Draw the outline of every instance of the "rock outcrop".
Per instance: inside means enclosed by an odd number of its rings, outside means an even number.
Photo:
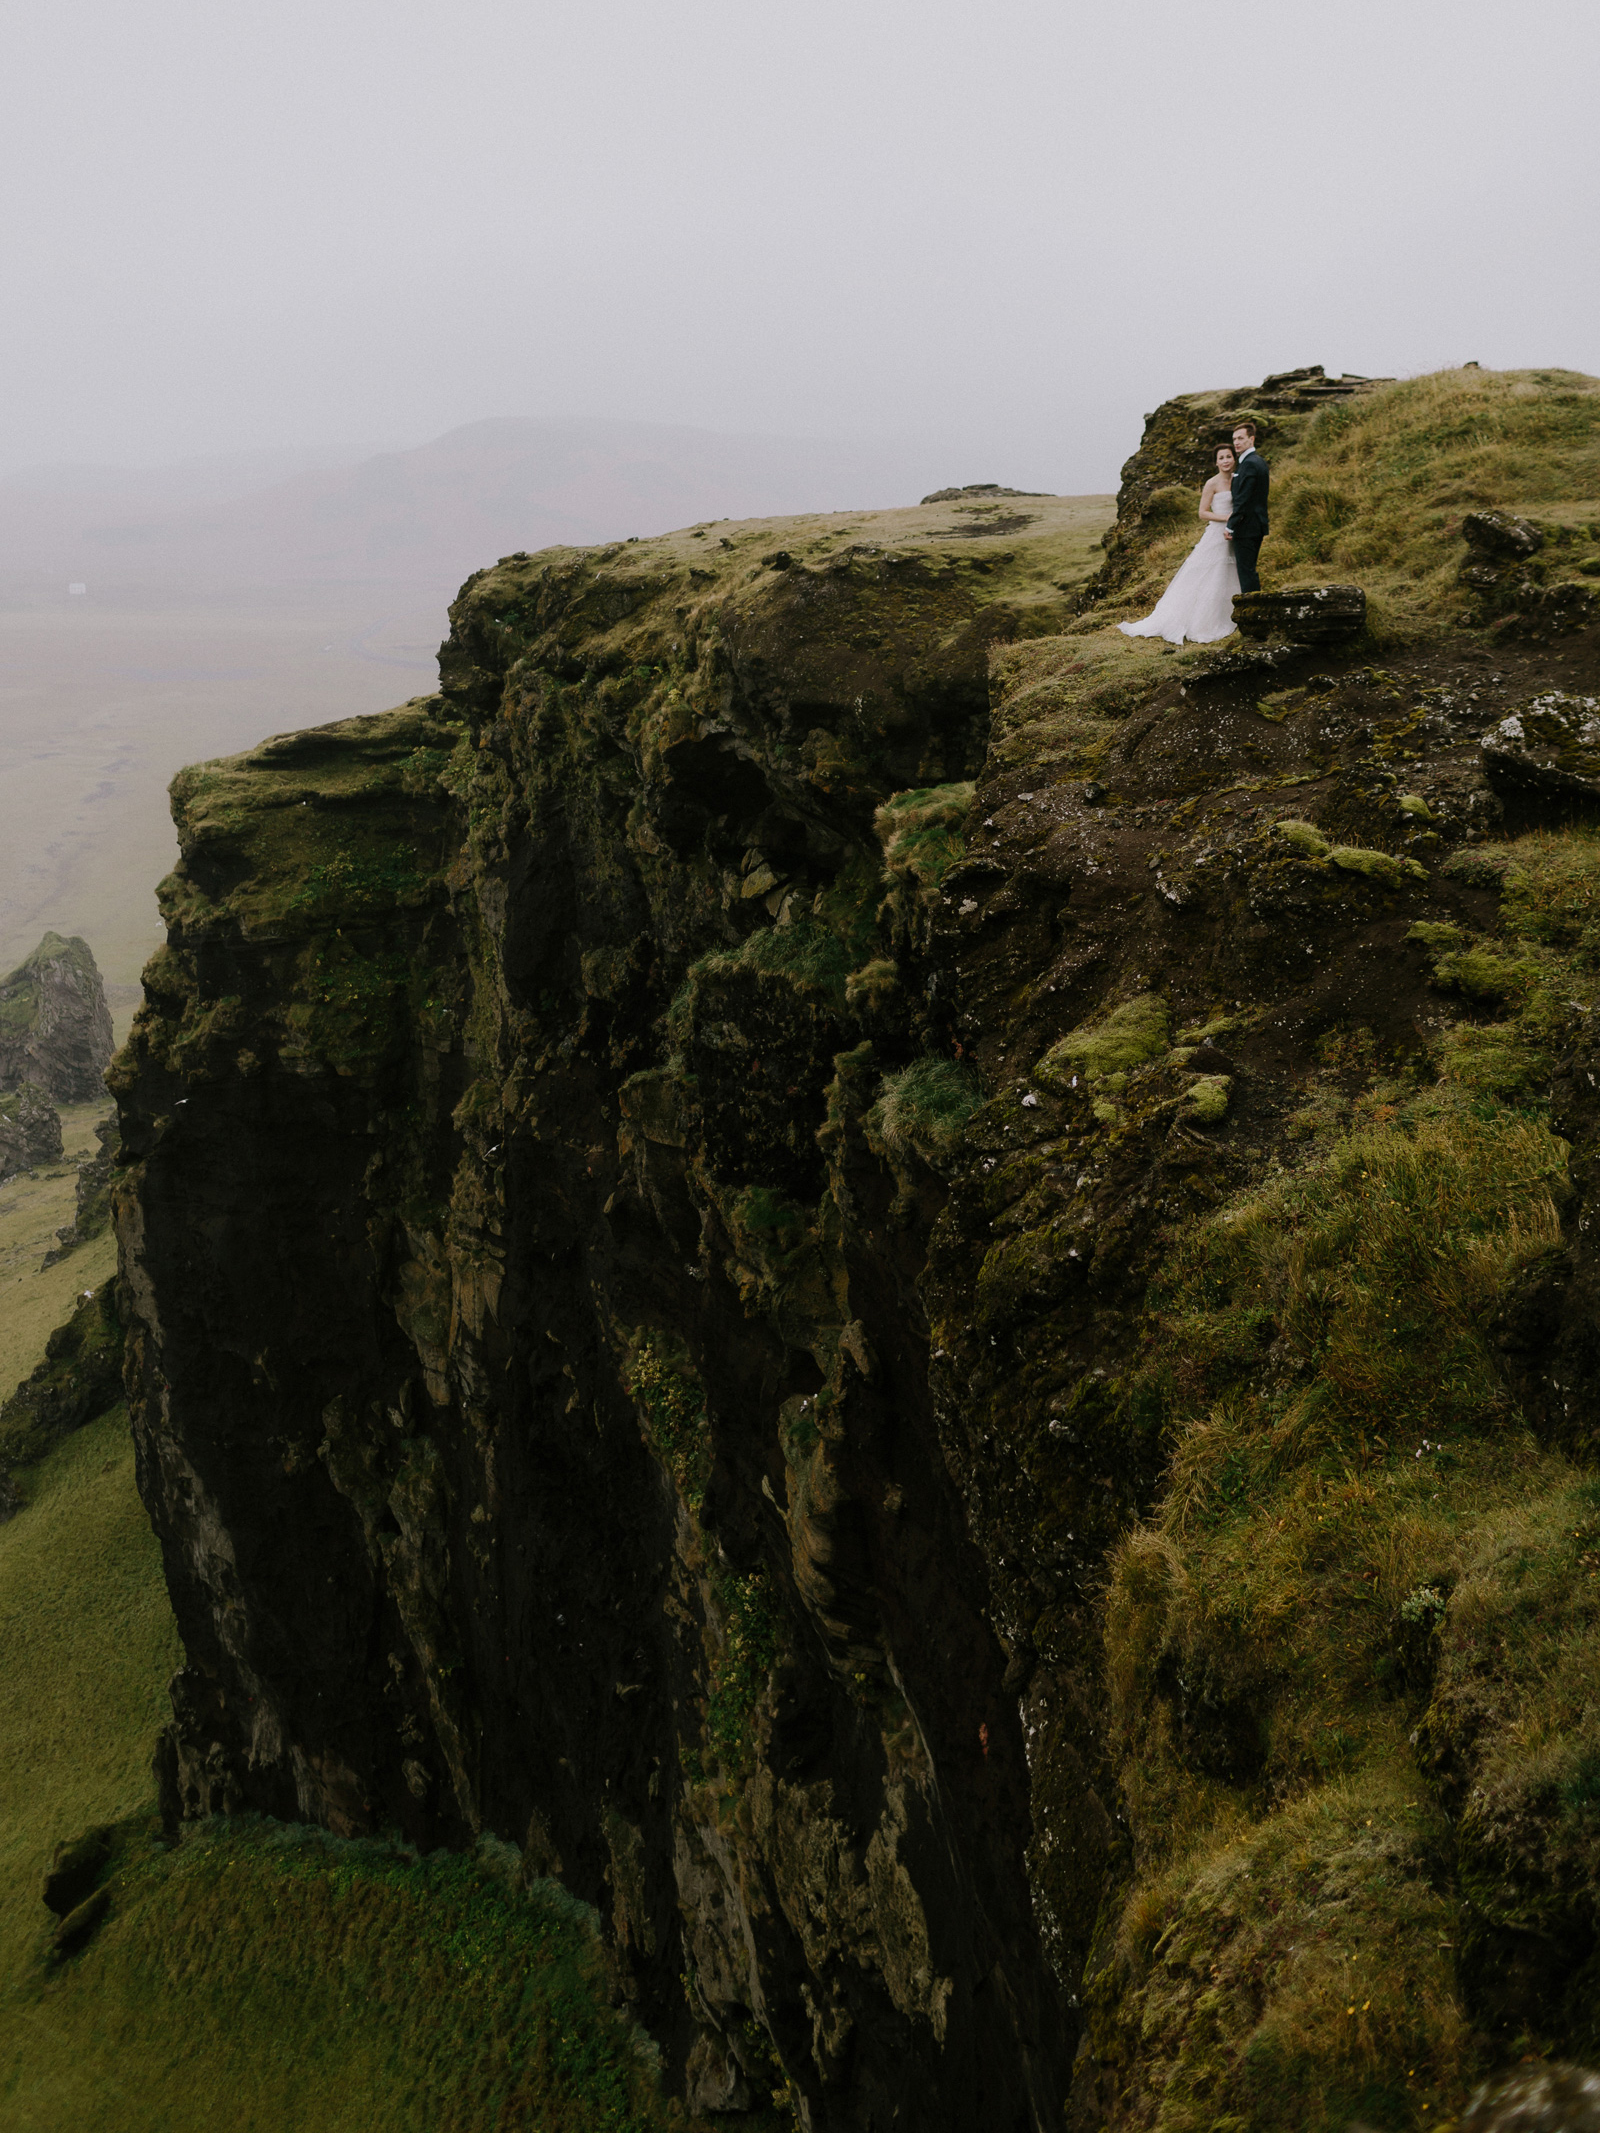
[[[1260,640],[1276,637],[1307,645],[1337,642],[1360,635],[1366,621],[1366,598],[1360,587],[1336,585],[1308,587],[1284,593],[1259,592],[1234,596],[1234,621],[1242,638]]]
[[[75,1208],[72,1222],[57,1231],[57,1243],[41,1262],[42,1270],[58,1263],[82,1244],[104,1233],[111,1219],[110,1194],[114,1163],[121,1141],[116,1117],[113,1112],[95,1125],[97,1148],[80,1161],[75,1187]]]
[[[47,932],[36,949],[0,985],[0,1091],[16,1089],[24,1082],[35,1082],[60,1103],[89,1102],[103,1095],[103,1075],[113,1053],[113,1029],[100,975],[91,950],[84,939]]]
[[[1535,697],[1508,714],[1484,735],[1482,746],[1484,764],[1491,781],[1506,795],[1538,794],[1553,802],[1600,799],[1600,698],[1552,691]]]
[[[14,1176],[32,1171],[38,1164],[59,1159],[64,1151],[60,1116],[47,1091],[29,1082],[0,1095],[0,1183]]]
[[[123,1332],[115,1297],[115,1283],[105,1283],[98,1291],[83,1293],[71,1317],[49,1335],[45,1358],[0,1406],[0,1519],[17,1510],[22,1500],[10,1477],[16,1471],[36,1464],[65,1437],[115,1406],[122,1396]]]
[[[786,2108],[812,2129],[1058,2127],[1142,2126],[1176,2098],[1194,2123],[1346,2125],[1382,2075],[1385,2112],[1465,2096],[1466,2069],[1514,2047],[1507,1949],[1528,1934],[1514,2019],[1574,2052],[1583,2001],[1538,1992],[1595,1923],[1578,1824],[1560,1838],[1560,1920],[1516,1845],[1564,1796],[1520,1798],[1512,1834],[1472,1822],[1474,1788],[1554,1662],[1515,1676],[1470,1609],[1515,1605],[1477,1447],[1510,1441],[1482,1307],[1443,1363],[1455,1467],[1446,1469],[1426,1406],[1400,1408],[1380,1451],[1317,1375],[1352,1293],[1320,1265],[1297,1317],[1267,1285],[1272,1224],[1301,1222],[1335,1133],[1348,1239],[1412,1193],[1428,1232],[1406,1265],[1521,1268],[1532,1325],[1566,1308],[1525,1270],[1555,1245],[1557,1152],[1536,1111],[1570,1027],[1579,921],[1513,896],[1482,736],[1558,684],[1545,649],[1442,629],[1374,655],[1372,642],[1167,656],[1076,613],[1091,560],[1065,499],[1037,498],[1002,537],[941,504],[863,519],[741,526],[502,562],[462,588],[433,697],[186,771],[173,788],[181,851],[142,1013],[114,1070],[126,1161],[115,1190],[138,1467],[188,1654],[160,1758],[169,1818],[248,1808],[452,1845],[492,1832],[605,1912],[620,1982],[695,2109]],[[1396,1593],[1338,1691],[1283,1639],[1363,1635],[1379,1590],[1330,1522],[1353,1503],[1383,1541],[1377,1464],[1416,1533],[1478,1554]],[[1441,1117],[1489,1161],[1529,1148],[1512,1210],[1434,1219],[1404,1105],[1437,1082]],[[1258,1621],[1238,1594],[1291,1518],[1238,1527],[1315,1457],[1307,1540]],[[1344,1935],[1412,1963],[1390,2012],[1334,2002],[1327,1952]],[[1135,482],[1105,570],[1130,585],[1161,524]],[[1324,411],[1305,376],[1220,400],[1310,424]],[[1177,1293],[1215,1237],[1239,1237],[1243,1273]],[[1238,1528],[1239,1558],[1217,1591],[1192,1551]],[[1529,1490],[1568,1484],[1517,1439]]]

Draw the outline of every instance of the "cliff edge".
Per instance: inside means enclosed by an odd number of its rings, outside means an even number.
[[[1269,393],[1196,396],[1150,419],[1200,449],[1243,402],[1274,424],[1279,583],[1364,582],[1364,635],[1177,654],[1115,634],[1190,537],[1157,481],[1128,481],[1108,547],[1092,500],[966,496],[899,513],[706,527],[604,550],[509,557],[462,588],[433,697],[185,771],[173,788],[182,854],[136,1029],[120,1059],[122,1299],[140,1474],[188,1653],[159,1760],[171,1818],[246,1809],[455,1846],[488,1831],[605,1913],[620,1992],[659,2039],[692,2111],[786,2112],[812,2128],[1116,2125],[1422,2124],[1518,2046],[1583,2052],[1588,1953],[1586,1718],[1548,1684],[1582,1677],[1595,1624],[1581,1552],[1593,1464],[1586,1069],[1600,854],[1589,826],[1600,390],[1544,373],[1413,381],[1279,407]],[[1491,489],[1481,439],[1498,422],[1525,490]],[[1462,522],[1496,512],[1533,546],[1475,545]]]

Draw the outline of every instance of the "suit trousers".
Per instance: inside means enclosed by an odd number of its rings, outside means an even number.
[[[1255,592],[1260,590],[1260,582],[1257,569],[1259,554],[1264,536],[1234,536],[1231,544],[1239,576],[1241,592]]]

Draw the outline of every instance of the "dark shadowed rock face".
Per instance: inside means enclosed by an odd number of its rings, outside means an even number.
[[[246,1806],[454,1844],[491,1829],[601,1907],[627,1990],[705,2105],[768,2097],[787,2080],[813,2126],[1051,2126],[1071,2069],[1074,2021],[1038,1948],[1026,1879],[1028,1765],[982,1570],[940,1453],[917,1280],[943,1187],[910,1141],[891,1159],[870,1117],[888,1075],[915,1062],[940,1020],[911,974],[926,955],[919,873],[935,846],[954,857],[987,727],[987,646],[1067,619],[1044,498],[1045,533],[1016,559],[991,535],[850,547],[786,538],[784,569],[697,543],[670,569],[636,552],[512,561],[470,583],[455,607],[441,698],[274,743],[176,781],[182,865],[162,891],[170,938],[145,975],[148,1003],[114,1072],[128,1165],[118,1191],[139,1466],[189,1655],[162,1764],[170,1814]],[[889,917],[874,808],[904,789],[935,788]],[[952,1063],[943,1096],[957,1123],[977,1091]]]
[[[59,1159],[64,1149],[59,1114],[47,1091],[28,1081],[0,1097],[0,1181],[30,1171],[39,1163]]]
[[[0,1091],[15,1089],[25,1081],[36,1082],[60,1103],[90,1102],[103,1093],[103,1076],[113,1052],[112,1024],[95,958],[84,940],[47,932],[37,949],[0,984]]]

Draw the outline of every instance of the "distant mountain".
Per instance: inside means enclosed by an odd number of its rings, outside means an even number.
[[[928,447],[886,448],[846,442],[728,434],[688,427],[597,421],[563,422],[507,417],[468,424],[414,449],[379,452],[350,464],[250,483],[247,459],[150,470],[33,469],[0,480],[0,574],[60,593],[70,580],[105,589],[355,580],[455,585],[473,569],[512,551],[657,533],[703,520],[910,503],[936,482],[966,471],[939,463]]]

